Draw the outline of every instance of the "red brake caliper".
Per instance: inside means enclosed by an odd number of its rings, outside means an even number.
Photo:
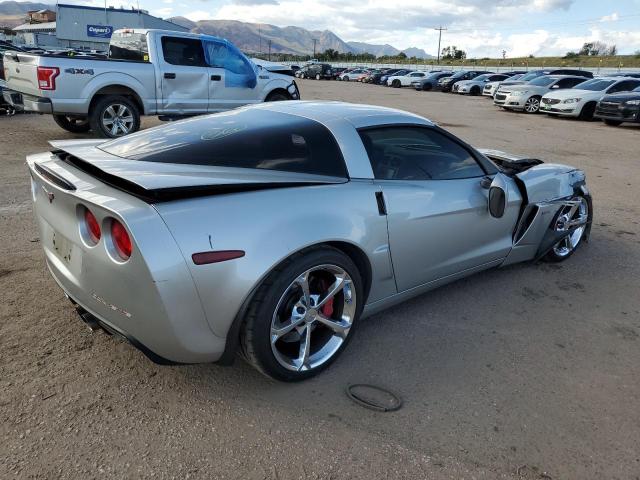
[[[334,310],[334,297],[332,297],[322,306],[321,311],[324,316],[330,319],[332,315]],[[329,287],[326,286],[326,282],[324,279],[322,282],[322,288],[324,289]]]

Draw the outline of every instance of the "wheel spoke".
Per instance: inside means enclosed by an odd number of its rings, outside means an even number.
[[[106,110],[106,112],[104,112],[109,114],[111,118],[113,118],[117,116],[115,111],[113,107],[114,106],[109,106]]]
[[[117,115],[121,117],[124,115],[127,110],[125,106],[121,105],[119,105]]]
[[[338,293],[346,284],[346,274],[341,275],[336,275],[336,279],[329,289],[324,297],[320,300],[318,302],[314,307],[319,309],[330,299],[334,297],[336,293]]]
[[[110,130],[112,135],[117,135],[119,128],[118,124],[114,122],[113,125]]]
[[[296,361],[297,370],[300,371],[304,369],[309,367],[309,357],[311,345],[311,325],[306,325],[304,333],[301,339],[298,359]]]
[[[121,120],[126,123],[130,123],[133,122],[133,117],[131,116],[124,116],[126,117],[122,117]]]
[[[346,322],[330,319],[319,312],[315,319],[320,323],[324,325],[334,331],[338,335],[342,338],[346,338],[348,332],[352,325]]]
[[[280,338],[293,330],[298,326],[304,321],[304,316],[297,319],[291,317],[286,325],[278,327],[271,327],[271,340],[273,344]]]
[[[306,307],[311,306],[311,301],[309,285],[309,276],[310,272],[308,271],[298,277],[294,282],[299,285],[303,292],[303,301]]]

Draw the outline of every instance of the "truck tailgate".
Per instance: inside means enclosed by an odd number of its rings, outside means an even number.
[[[41,96],[42,92],[39,87],[37,75],[38,57],[39,56],[25,53],[11,52],[7,52],[4,57],[5,77],[7,84],[7,88],[26,94],[37,96]]]

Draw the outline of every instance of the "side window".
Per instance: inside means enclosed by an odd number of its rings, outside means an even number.
[[[581,83],[586,79],[580,78],[581,79],[571,78],[566,78],[558,81],[555,85],[557,89],[564,89],[571,88],[580,83]]]
[[[467,149],[435,130],[427,127],[381,127],[383,128],[362,129],[359,133],[369,157],[375,177],[382,180],[441,180],[458,179],[483,176],[485,173],[476,160]]]
[[[162,37],[161,41],[164,59],[168,64],[177,65],[204,67],[206,66],[202,42],[198,39],[174,37]]]
[[[636,81],[628,80],[630,81],[623,81],[616,84],[609,89],[606,93],[612,93],[623,92],[632,90],[640,84],[640,82]]]
[[[207,66],[216,67],[225,69],[225,87],[253,88],[257,85],[256,73],[252,65],[241,52],[232,45],[224,42],[213,40],[203,40]],[[314,67],[310,67],[305,70],[310,73]]]

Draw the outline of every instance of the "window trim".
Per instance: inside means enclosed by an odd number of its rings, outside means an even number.
[[[373,125],[357,128],[356,130],[361,143],[372,171],[374,181],[391,181],[395,182],[399,181],[410,182],[448,181],[463,180],[473,178],[480,178],[497,174],[500,170],[493,162],[474,148],[451,133],[435,124],[431,125],[410,123],[386,123],[384,124]],[[484,173],[478,176],[451,179],[404,180],[384,179],[376,178],[370,158],[360,134],[363,131],[397,127],[425,129],[435,131],[467,151],[476,162]]]

